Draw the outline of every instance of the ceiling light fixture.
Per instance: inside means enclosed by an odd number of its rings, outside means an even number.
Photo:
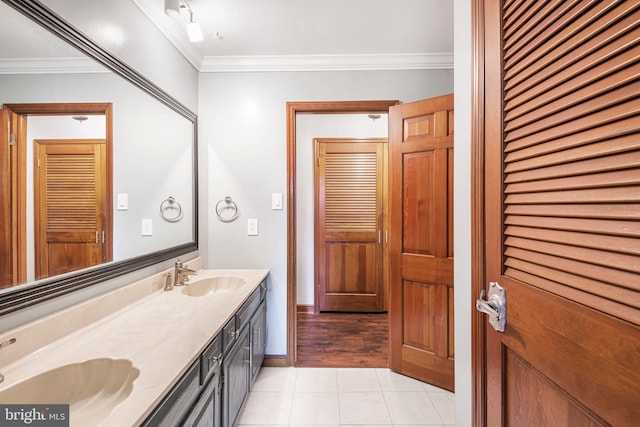
[[[164,0],[164,10],[167,15],[175,18],[179,16],[180,12],[180,0]]]
[[[186,31],[190,41],[193,42],[199,42],[205,39],[199,23],[193,21],[193,11],[186,0],[165,0],[164,2],[166,14],[173,17],[179,17],[180,13],[180,9],[186,9],[189,14],[189,21],[186,26]]]

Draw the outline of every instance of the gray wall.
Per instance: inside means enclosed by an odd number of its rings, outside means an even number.
[[[290,207],[285,205],[282,211],[271,211],[271,194],[275,192],[286,194],[286,101],[360,100],[393,99],[408,102],[453,92],[453,72],[449,70],[426,71],[392,71],[233,73],[201,74],[199,86],[199,121],[201,253],[205,268],[267,268],[271,271],[268,298],[268,334],[267,355],[286,355],[286,212]],[[225,196],[231,196],[240,208],[240,216],[234,223],[224,223],[216,220],[214,205]],[[247,218],[257,218],[259,222],[259,236],[247,236]]]

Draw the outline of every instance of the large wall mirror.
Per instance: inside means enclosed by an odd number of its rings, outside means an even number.
[[[0,45],[0,96],[3,144],[0,159],[2,165],[0,195],[3,204],[0,221],[3,241],[0,258],[5,270],[0,281],[0,316],[183,254],[197,250],[197,187],[196,116],[179,102],[84,35],[40,2],[31,0],[1,0],[0,5],[0,37],[11,42]],[[84,254],[96,252],[98,247],[102,252],[87,262]],[[84,206],[97,199],[103,200],[95,206]],[[85,250],[78,242],[89,240]],[[85,219],[84,211],[92,211]]]

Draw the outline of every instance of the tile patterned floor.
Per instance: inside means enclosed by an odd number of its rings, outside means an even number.
[[[312,426],[325,427],[354,426],[376,427],[380,426],[407,427],[447,427],[455,425],[455,404],[453,393],[393,372],[388,369],[348,368],[280,368],[264,367],[261,371],[248,398],[240,418],[238,427]]]

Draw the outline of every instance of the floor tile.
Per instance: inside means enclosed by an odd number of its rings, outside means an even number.
[[[339,368],[337,371],[338,392],[358,392],[381,391],[380,385],[376,373],[375,369],[365,368]]]
[[[391,421],[382,392],[339,392],[340,416],[341,425],[349,425],[354,424],[370,426],[379,424],[382,425],[390,425]]]
[[[248,399],[240,416],[239,424],[260,425],[287,425],[289,421],[294,394],[289,392],[252,392],[248,394]]]
[[[327,425],[340,425],[338,396],[337,392],[306,392],[304,393],[295,393],[293,401],[289,423],[292,425],[308,426]]]
[[[428,395],[433,403],[440,416],[445,424],[450,424],[455,425],[455,398],[452,392],[443,393],[429,392]]]
[[[297,374],[296,379],[295,392],[338,392],[336,368],[297,368]]]
[[[267,367],[263,367],[260,372],[252,388],[253,391],[269,391],[290,392],[294,391],[297,373],[296,368],[292,367],[285,368]]]
[[[381,387],[382,391],[424,391],[423,383],[419,381],[409,377],[393,372],[389,369],[380,368],[375,370]]]
[[[393,424],[444,424],[429,397],[426,392],[389,392],[385,391],[383,393]]]

